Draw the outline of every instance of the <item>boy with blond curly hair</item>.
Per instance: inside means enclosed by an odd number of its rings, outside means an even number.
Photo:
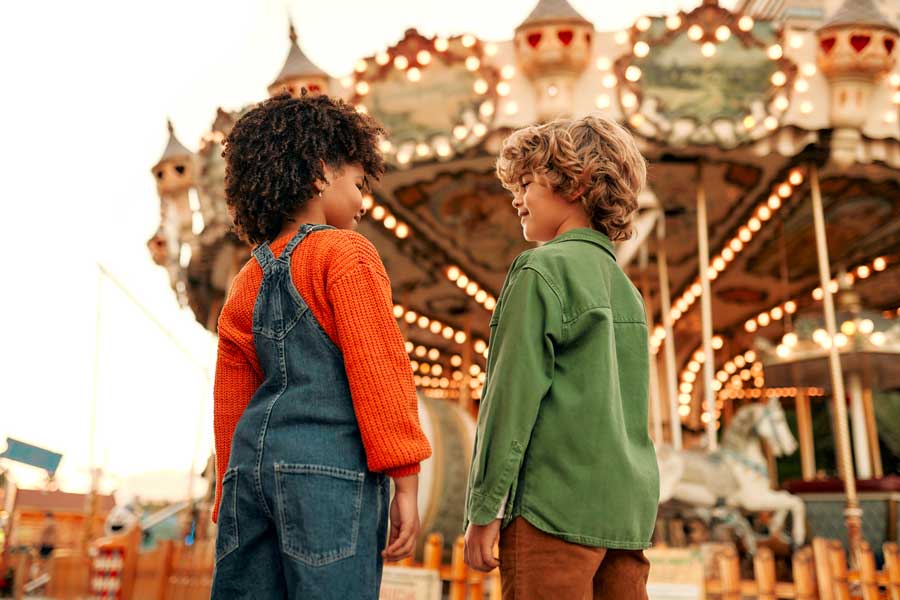
[[[658,468],[648,429],[648,333],[641,295],[616,262],[612,242],[629,238],[631,218],[646,177],[646,164],[630,134],[611,120],[591,116],[520,129],[505,141],[496,169],[502,184],[513,193],[512,205],[520,218],[525,240],[544,244],[521,254],[512,264],[491,322],[491,341],[487,378],[481,403],[466,508],[466,559],[473,568],[485,571],[500,565],[504,600],[608,598],[618,600],[645,599],[649,564],[641,550],[648,548],[656,517],[658,496]],[[493,555],[493,546],[499,536],[499,559]]]

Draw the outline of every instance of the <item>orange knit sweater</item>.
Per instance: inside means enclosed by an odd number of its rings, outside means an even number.
[[[364,236],[347,230],[325,230],[311,233],[291,256],[292,279],[299,292],[328,336],[342,351],[352,398],[370,470],[396,477],[418,473],[420,462],[431,455],[431,447],[420,427],[414,382],[402,336],[393,315],[390,282],[376,249]],[[235,278],[218,322],[219,339],[214,389],[214,423],[217,475],[213,521],[217,521],[222,478],[229,462],[232,438],[238,421],[263,378],[255,349],[252,331],[253,311],[263,274],[257,261],[251,258]],[[281,236],[269,245],[277,257],[295,233],[291,232]]]

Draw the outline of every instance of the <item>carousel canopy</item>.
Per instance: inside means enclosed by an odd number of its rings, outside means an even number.
[[[353,74],[333,82],[333,90],[385,124],[391,134],[381,143],[389,168],[368,202],[369,213],[359,230],[376,244],[391,276],[396,314],[423,387],[454,390],[453,374],[469,363],[475,381],[483,375],[491,314],[511,260],[530,245],[523,241],[519,222],[493,171],[497,153],[508,132],[556,114],[609,116],[629,127],[649,161],[649,184],[636,219],[635,243],[618,248],[619,258],[644,295],[652,316],[651,350],[660,351],[664,339],[663,316],[671,317],[680,376],[679,397],[697,415],[696,374],[701,363],[700,271],[710,274],[715,363],[720,390],[764,386],[755,337],[779,338],[793,328],[794,313],[821,308],[810,197],[810,167],[817,167],[823,200],[831,264],[857,277],[856,289],[866,306],[886,314],[900,306],[900,177],[900,73],[886,44],[869,46],[890,69],[858,84],[867,105],[851,115],[835,112],[835,82],[818,65],[824,51],[813,31],[793,28],[789,19],[775,23],[705,2],[690,12],[641,17],[624,32],[580,31],[585,21],[565,0],[542,0],[523,24],[551,28],[523,41],[485,42],[470,34],[430,38],[410,29],[398,43],[358,62]],[[200,149],[199,212],[212,215],[196,238],[188,267],[172,269],[173,287],[181,281],[201,322],[213,329],[230,278],[248,257],[247,249],[227,233],[220,152]],[[698,189],[706,191],[710,262],[698,264]],[[847,2],[833,18],[882,23],[868,2]],[[316,69],[292,39],[289,57],[280,78],[304,69]],[[852,130],[849,163],[833,160],[832,139],[843,130]],[[672,305],[664,316],[660,279],[664,254]]]

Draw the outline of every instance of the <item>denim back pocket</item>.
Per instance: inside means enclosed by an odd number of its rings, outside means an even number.
[[[222,478],[221,503],[218,516],[218,528],[215,547],[215,560],[218,562],[239,547],[239,537],[236,505],[237,501],[237,466],[227,470]]]
[[[291,464],[275,463],[276,498],[283,553],[309,566],[323,566],[355,555],[359,528],[363,488],[365,473],[322,465]]]

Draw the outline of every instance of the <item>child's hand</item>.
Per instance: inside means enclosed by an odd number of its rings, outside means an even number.
[[[499,558],[494,556],[494,548],[499,538],[501,519],[496,519],[487,525],[481,526],[469,523],[465,537],[465,561],[472,568],[482,572],[488,572],[499,566]]]
[[[395,487],[395,494],[390,507],[390,534],[387,546],[381,556],[387,561],[395,562],[412,555],[419,532],[420,526],[417,503],[418,475],[413,475],[394,479]]]

